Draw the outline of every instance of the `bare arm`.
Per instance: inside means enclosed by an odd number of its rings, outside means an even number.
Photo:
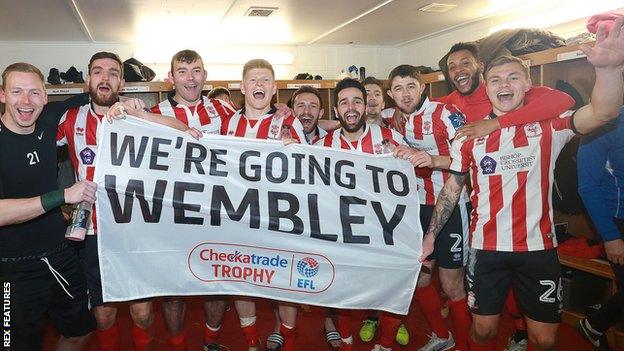
[[[39,216],[54,208],[66,203],[73,204],[85,201],[91,203],[95,202],[96,183],[88,181],[81,181],[64,190],[58,190],[39,196],[29,198],[11,199],[0,199],[0,226],[4,226],[26,222]],[[44,208],[44,203],[48,208]]]
[[[624,18],[617,19],[609,34],[605,36],[605,27],[601,25],[598,31],[596,41],[593,47],[581,46],[580,48],[587,56],[587,60],[595,67],[596,78],[591,97],[591,102],[578,110],[574,116],[574,125],[578,132],[587,133],[618,116],[624,93],[624,82],[622,78],[622,69],[624,65],[624,35],[623,30]]]
[[[461,175],[452,173],[445,183],[438,197],[434,211],[426,234],[423,240],[423,251],[419,261],[422,262],[432,253],[434,249],[435,239],[450,217],[457,204],[467,175]]]

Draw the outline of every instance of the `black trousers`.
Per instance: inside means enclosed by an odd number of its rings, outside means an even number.
[[[604,332],[624,318],[624,266],[612,263],[610,263],[616,278],[617,289],[617,293],[610,298],[599,310],[588,317],[588,320],[593,329],[600,332]],[[615,221],[624,238],[624,220],[616,219]]]

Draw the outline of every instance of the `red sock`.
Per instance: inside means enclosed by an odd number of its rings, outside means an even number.
[[[153,350],[154,346],[154,334],[155,328],[153,322],[148,328],[144,329],[140,327],[133,323],[132,334],[132,340],[135,351],[144,351]]]
[[[348,338],[352,336],[351,323],[351,311],[342,309],[338,309],[337,312],[338,316],[337,329],[342,339]]]
[[[448,330],[441,316],[441,302],[439,294],[435,287],[432,285],[424,287],[418,287],[416,290],[416,294],[419,305],[429,325],[434,333],[441,338],[449,338]]]
[[[397,315],[395,315],[385,312],[381,312],[379,317],[380,329],[380,343],[382,347],[387,348],[392,348],[395,340],[397,331],[401,323],[401,319],[399,319]]]
[[[113,325],[107,329],[104,330],[96,329],[96,343],[98,351],[120,351],[120,329],[117,320]]]
[[[471,319],[467,305],[467,299],[465,298],[457,301],[449,301],[450,315],[454,327],[455,335],[456,349],[463,351],[468,351],[469,349],[468,345],[469,333],[471,326]]]
[[[244,334],[247,341],[248,347],[252,347],[257,346],[259,338],[259,337],[256,324],[255,323],[253,324],[248,326],[242,327],[242,330]]]
[[[204,323],[204,340],[205,344],[210,344],[216,342],[221,333],[221,327],[220,325],[216,331],[214,331],[207,326],[208,325]]]
[[[280,332],[284,339],[284,344],[281,350],[286,351],[295,351],[296,349],[295,345],[296,343],[296,329],[294,328],[290,328],[286,327],[283,323],[280,326]]]
[[[470,351],[495,351],[496,347],[496,338],[492,339],[488,343],[481,345],[476,344],[472,339],[471,337],[469,340]]]
[[[171,347],[172,351],[185,351],[186,349],[186,332],[187,331],[183,330],[177,335],[169,338],[168,340],[169,344]]]

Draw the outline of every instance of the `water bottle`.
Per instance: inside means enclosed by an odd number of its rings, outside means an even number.
[[[82,201],[73,208],[71,220],[66,232],[65,237],[66,239],[74,241],[83,241],[85,237],[90,216],[92,208],[91,204],[85,201]]]

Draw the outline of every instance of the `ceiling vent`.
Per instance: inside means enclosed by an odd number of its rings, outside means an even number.
[[[276,7],[251,7],[245,12],[245,16],[254,17],[268,17],[279,9]]]
[[[426,12],[443,13],[448,11],[456,7],[458,5],[454,4],[453,4],[432,3],[418,9],[419,11]]]

